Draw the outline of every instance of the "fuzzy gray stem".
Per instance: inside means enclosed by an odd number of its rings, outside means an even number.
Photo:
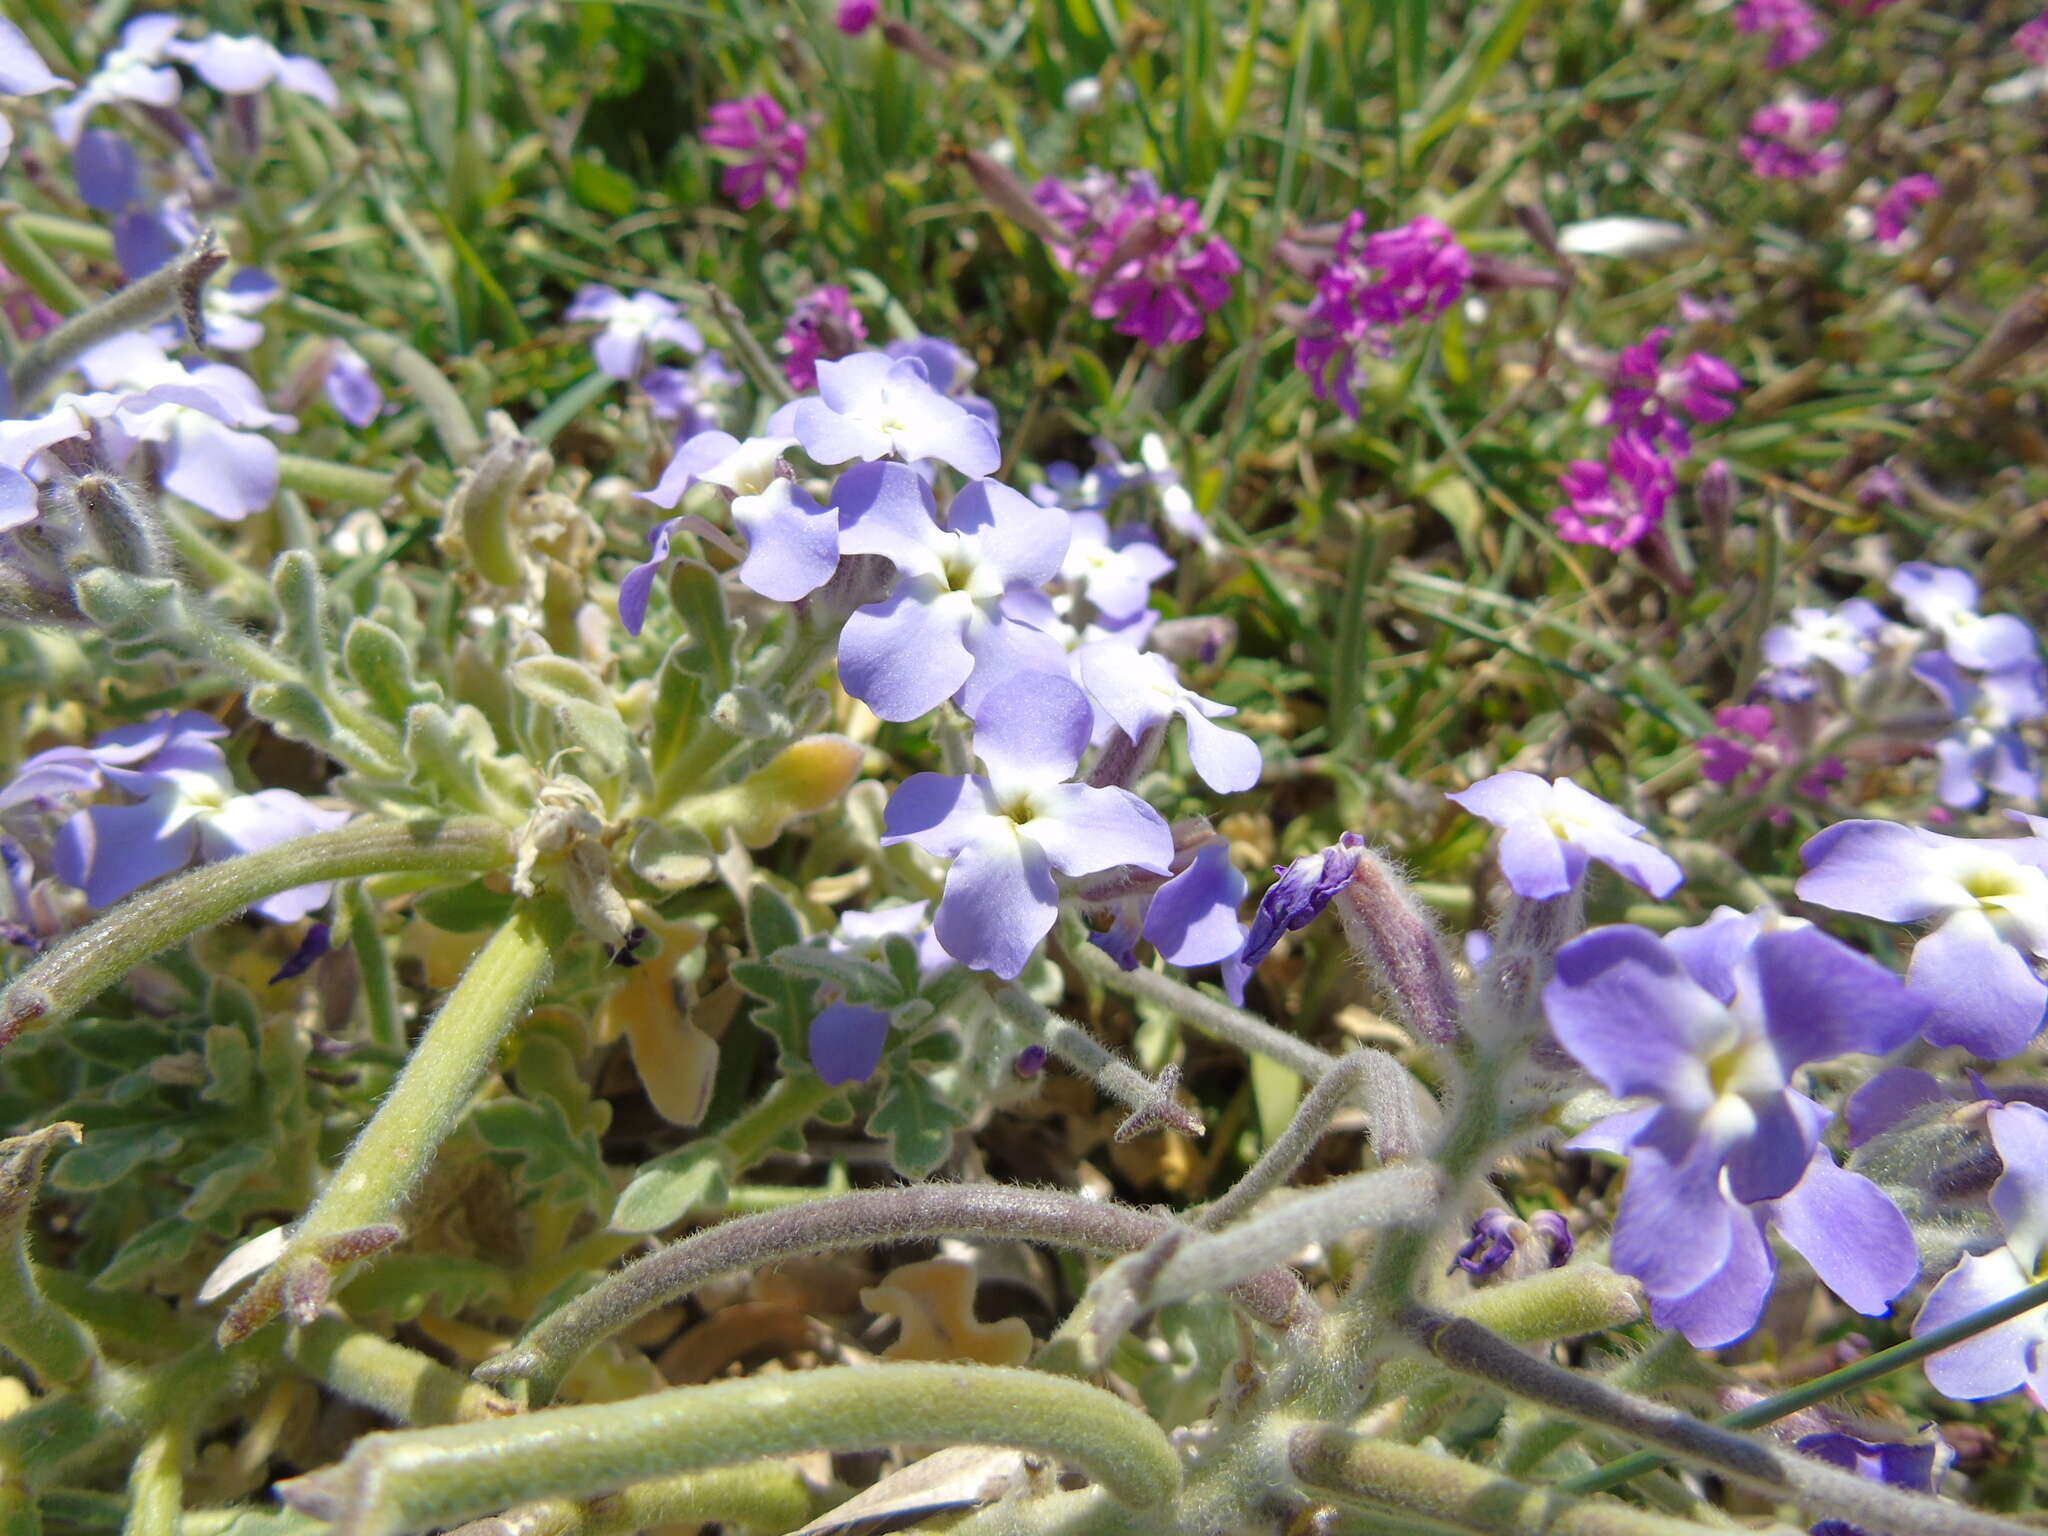
[[[1384,1090],[1389,1069],[1398,1079],[1398,1091],[1406,1093],[1407,1074],[1390,1056],[1375,1050],[1359,1050],[1344,1057],[1309,1090],[1283,1132],[1234,1186],[1200,1213],[1193,1225],[1208,1232],[1224,1228],[1252,1209],[1265,1195],[1285,1184],[1315,1148],[1335,1116],[1368,1081]],[[1382,1144],[1382,1117],[1374,1114],[1375,1141],[1383,1158],[1406,1156],[1416,1150],[1412,1140],[1396,1153]]]
[[[68,319],[27,349],[14,366],[10,380],[16,409],[25,410],[84,352],[118,334],[144,329],[173,312],[181,313],[196,345],[203,345],[203,323],[200,319],[200,294],[207,280],[229,260],[211,229],[206,229],[178,258]]]
[[[1629,1394],[1524,1351],[1476,1323],[1412,1307],[1399,1315],[1400,1325],[1445,1366],[1589,1424],[1605,1427],[1778,1498],[1795,1500],[1811,1513],[1897,1536],[2024,1536],[2025,1526],[1856,1475],[1770,1443],[1705,1423],[1678,1409]]]
[[[1200,1118],[1173,1096],[1179,1080],[1178,1067],[1168,1066],[1156,1081],[1120,1058],[1078,1025],[1048,1011],[1019,989],[1011,986],[997,995],[998,1004],[1014,1021],[1039,1036],[1048,1049],[1107,1094],[1129,1107],[1133,1113],[1116,1129],[1115,1140],[1124,1141],[1158,1128],[1173,1129],[1191,1138],[1199,1138],[1206,1130]]]
[[[549,1316],[512,1350],[479,1366],[474,1374],[487,1381],[529,1378],[536,1398],[545,1398],[571,1364],[596,1343],[722,1275],[751,1270],[799,1255],[950,1236],[1031,1241],[1099,1255],[1140,1252],[1177,1227],[1169,1218],[1065,1193],[990,1185],[927,1184],[843,1194],[721,1223],[638,1260]],[[1301,1301],[1299,1283],[1285,1271],[1255,1276],[1237,1291],[1240,1300],[1256,1315],[1275,1325],[1285,1323]]]

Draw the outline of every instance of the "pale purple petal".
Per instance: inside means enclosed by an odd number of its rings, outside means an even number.
[[[1952,1398],[1968,1401],[1999,1396],[2020,1387],[2029,1377],[2029,1355],[2043,1338],[2042,1316],[2038,1310],[1992,1328],[1928,1357],[1923,1364],[1928,1381],[1936,1390]],[[1986,1255],[1966,1256],[1932,1288],[1912,1326],[1916,1338],[2000,1302],[2026,1286],[2031,1278],[2008,1248],[2001,1247]]]
[[[188,821],[168,830],[165,823],[173,808],[162,800],[130,806],[94,806],[69,819],[59,833],[52,850],[52,866],[60,879],[83,890],[91,907],[104,908],[142,886],[189,864],[198,848],[198,829]]]
[[[1593,930],[1564,946],[1557,955],[1555,978],[1544,988],[1544,1006],[1557,1041],[1619,1098],[1650,1095],[1695,1111],[1705,1109],[1710,1091],[1704,1068],[1694,1053],[1694,1041],[1720,1028],[1726,1011],[1693,981],[1677,958],[1645,928],[1618,925]]]
[[[190,65],[207,85],[226,94],[252,94],[266,88],[276,76],[281,57],[273,46],[257,36],[235,37],[215,33],[197,41],[180,44],[170,50],[173,56]]]
[[[1031,626],[1004,619],[990,623],[978,608],[972,609],[965,630],[965,644],[973,659],[973,670],[956,695],[960,707],[972,715],[979,712],[990,693],[1023,678],[1038,680],[1053,678],[1070,687],[1067,653],[1055,637]]]
[[[734,454],[742,445],[730,434],[714,428],[693,435],[678,446],[654,489],[638,493],[639,498],[665,510],[672,510],[691,486],[707,472]]]
[[[1057,784],[1031,793],[1032,818],[1021,827],[1021,836],[1040,847],[1054,868],[1070,877],[1091,874],[1119,866],[1130,866],[1163,875],[1171,870],[1173,846],[1171,829],[1156,810],[1127,789],[1079,784]]]
[[[1216,725],[1197,709],[1189,705],[1180,711],[1186,728],[1190,758],[1197,773],[1210,789],[1221,795],[1254,788],[1261,776],[1263,764],[1258,744],[1245,735]]]
[[[858,464],[840,476],[834,487],[832,501],[842,522],[841,551],[847,554],[875,554],[889,559],[906,573],[924,573],[938,570],[937,548],[943,538],[936,522],[936,503],[928,482],[909,466],[890,462]]]
[[[642,630],[654,583],[669,555],[674,531],[679,521],[672,519],[659,524],[650,534],[650,556],[621,579],[618,601],[619,616],[628,633],[637,636]]]
[[[1927,1002],[1907,991],[1891,971],[1811,926],[1763,933],[1752,948],[1759,998],[1772,1044],[1786,1069],[1851,1053],[1887,1055],[1918,1033],[1933,1010]]]
[[[1004,823],[963,848],[953,863],[936,916],[935,930],[946,951],[963,964],[1011,980],[1020,974],[1057,916],[1057,888],[1045,852]]]
[[[1955,905],[1960,888],[1941,856],[1941,837],[1895,823],[1875,820],[1850,820],[1828,827],[1807,841],[1800,852],[1808,870],[1794,886],[1800,900],[1893,922],[1916,922]]]
[[[794,402],[788,429],[811,458],[821,465],[837,465],[854,459],[871,460],[882,458],[894,449],[890,434],[864,422],[841,414],[820,399],[804,398]],[[821,373],[832,365],[824,362],[820,367]]]
[[[564,319],[571,323],[601,322],[609,318],[612,312],[628,301],[616,290],[602,284],[587,284],[579,288],[564,312]]]
[[[1231,863],[1227,843],[1209,842],[1198,849],[1188,866],[1156,891],[1144,919],[1143,934],[1169,963],[1189,968],[1219,962],[1242,951],[1246,930],[1236,916],[1247,891],[1246,877]]]
[[[226,521],[237,521],[269,506],[276,493],[280,473],[278,448],[266,438],[251,433],[235,431],[205,417],[187,413],[173,425],[171,439],[163,445],[162,482],[166,489]]]
[[[366,427],[380,415],[384,407],[385,397],[367,361],[351,347],[339,341],[331,343],[330,359],[323,380],[323,388],[327,399],[344,421],[359,429]]]
[[[1958,910],[1916,943],[1907,974],[1907,985],[1935,1005],[1923,1032],[1932,1045],[1961,1046],[1983,1059],[1998,1060],[2017,1054],[2039,1032],[2048,1003],[2048,989],[2019,950],[2007,943],[1982,910]]]
[[[99,213],[121,213],[140,200],[140,158],[124,136],[112,130],[95,128],[83,131],[73,152],[73,177],[82,201]]]
[[[38,491],[36,485],[19,470],[0,465],[0,533],[23,526],[35,520],[38,514]]]
[[[1523,820],[1540,817],[1548,812],[1551,802],[1551,785],[1539,776],[1518,770],[1507,770],[1479,781],[1464,790],[1447,794],[1446,798],[1472,814],[1503,828]]]
[[[810,594],[829,580],[837,566],[840,553],[838,513],[822,507],[791,481],[778,478],[762,494],[737,498],[732,507],[733,522],[748,536],[748,553],[738,570],[739,580],[751,590],[774,601],[793,602]]]
[[[1783,1093],[1748,1101],[1756,1122],[1752,1131],[1727,1149],[1725,1167],[1729,1192],[1740,1202],[1747,1203],[1776,1199],[1791,1190],[1804,1175],[1815,1146],[1804,1121]]]
[[[985,830],[985,824],[996,815],[996,805],[987,781],[977,776],[952,776],[926,772],[915,774],[894,792],[885,809],[883,847],[909,840],[938,858],[952,858]]]
[[[1589,855],[1660,900],[1670,895],[1684,880],[1683,870],[1668,854],[1633,835],[1594,825],[1573,828],[1573,841]]]
[[[638,332],[608,328],[596,334],[591,343],[593,357],[600,371],[613,379],[631,379],[638,373],[644,347],[644,336]]]
[[[328,71],[317,61],[302,56],[280,55],[278,62],[278,82],[288,89],[317,102],[332,112],[340,107],[339,91]]]
[[[974,714],[976,754],[988,770],[998,797],[1006,800],[1022,793],[1059,784],[1071,778],[1089,744],[1090,711],[1080,689],[1063,677],[1016,679],[991,691]]]
[[[890,1016],[884,1011],[841,1002],[828,1006],[815,1017],[808,1029],[808,1051],[813,1068],[826,1084],[835,1087],[868,1079],[877,1068],[889,1034]]]
[[[964,487],[955,497],[948,512],[948,526],[955,532],[980,535],[976,540],[978,560],[992,569],[1005,584],[1041,585],[1058,575],[1071,532],[1069,516],[1060,508],[1041,506],[1011,488],[990,480],[977,480]]]
[[[959,691],[976,667],[964,638],[969,601],[959,593],[934,601],[924,600],[914,581],[905,579],[884,601],[856,610],[842,629],[837,656],[842,686],[886,721],[909,721],[928,712]]]
[[[1754,1228],[1754,1217],[1729,1203],[1721,1188],[1718,1155],[1695,1155],[1676,1165],[1657,1152],[1638,1143],[1632,1152],[1611,1245],[1614,1268],[1640,1279],[1653,1297],[1683,1297],[1723,1269],[1738,1239],[1737,1228]]]
[[[1826,1147],[1816,1149],[1802,1179],[1772,1206],[1772,1218],[1780,1235],[1805,1258],[1823,1282],[1849,1306],[1866,1315],[1883,1315],[1891,1302],[1919,1278],[1919,1257],[1912,1230],[1892,1200],[1865,1176],[1838,1167]]]
[[[1579,883],[1588,860],[1584,850],[1557,837],[1545,822],[1531,818],[1509,823],[1501,838],[1497,854],[1501,875],[1518,895],[1530,900],[1545,900],[1565,895]]]
[[[1993,1189],[1989,1200],[2006,1233],[2008,1245],[2022,1264],[2038,1268],[2043,1247],[2048,1245],[2048,1114],[2033,1104],[2012,1103],[1990,1110],[1987,1117],[1991,1138],[2004,1167]]]
[[[12,95],[34,95],[65,86],[67,82],[52,72],[18,26],[0,17],[0,93]]]
[[[1776,1262],[1756,1214],[1722,1201],[1720,1219],[1728,1224],[1730,1242],[1723,1262],[1711,1276],[1688,1293],[1676,1296],[1652,1295],[1652,1320],[1657,1326],[1677,1329],[1697,1348],[1714,1348],[1734,1343],[1752,1332],[1761,1318],[1776,1275]]]

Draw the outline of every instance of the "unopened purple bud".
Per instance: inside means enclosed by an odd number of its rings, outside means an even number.
[[[1559,1211],[1543,1210],[1524,1221],[1503,1208],[1490,1208],[1475,1219],[1467,1242],[1458,1250],[1451,1268],[1462,1269],[1476,1281],[1494,1278],[1515,1279],[1546,1269],[1562,1267],[1572,1255],[1575,1244],[1566,1219]]]
[[[1490,1207],[1474,1220],[1469,1239],[1457,1252],[1452,1268],[1464,1270],[1474,1277],[1488,1276],[1505,1267],[1515,1252],[1514,1229],[1522,1225],[1508,1210]]]
[[[1155,625],[1149,636],[1149,646],[1177,663],[1204,666],[1212,665],[1234,647],[1237,633],[1235,622],[1226,616],[1204,616],[1164,620]]]
[[[1275,868],[1282,878],[1266,891],[1255,914],[1240,959],[1247,969],[1254,968],[1268,956],[1282,935],[1308,926],[1351,879],[1364,849],[1364,839],[1356,833],[1344,833],[1339,844],[1296,859],[1291,865]]]
[[[1541,205],[1511,202],[1508,209],[1516,221],[1538,246],[1552,256],[1559,256],[1556,226],[1546,210]]]
[[[1013,1064],[1013,1070],[1019,1078],[1027,1080],[1035,1079],[1043,1073],[1048,1054],[1045,1046],[1034,1043],[1019,1052]]]
[[[269,979],[271,985],[298,977],[310,969],[331,950],[331,927],[325,922],[312,922],[293,953]]]
[[[1382,992],[1422,1039],[1447,1045],[1462,1037],[1461,1006],[1451,966],[1436,925],[1388,861],[1360,845],[1352,877],[1333,898],[1353,951],[1371,968]]]
[[[1575,1249],[1575,1241],[1566,1217],[1562,1213],[1552,1210],[1542,1210],[1529,1218],[1529,1228],[1539,1241],[1549,1246],[1548,1268],[1562,1268],[1570,1259]]]

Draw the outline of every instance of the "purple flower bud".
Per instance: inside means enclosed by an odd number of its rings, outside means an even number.
[[[1262,897],[1239,960],[1248,969],[1256,968],[1269,955],[1283,934],[1304,928],[1321,914],[1332,898],[1351,880],[1365,844],[1360,834],[1346,832],[1337,845],[1297,858],[1291,865],[1275,867],[1281,877]]]
[[[1559,1212],[1546,1209],[1523,1221],[1504,1208],[1489,1208],[1473,1221],[1470,1239],[1459,1249],[1451,1268],[1462,1269],[1477,1281],[1495,1276],[1511,1280],[1543,1269],[1562,1267],[1570,1258],[1575,1246],[1566,1218]]]
[[[1717,545],[1725,541],[1731,532],[1733,514],[1737,496],[1737,484],[1733,471],[1725,460],[1716,458],[1703,469],[1694,485],[1694,504],[1703,529],[1711,542]]]
[[[272,985],[301,976],[331,951],[331,926],[325,922],[312,922],[293,953],[268,980]]]
[[[1013,1070],[1019,1078],[1029,1080],[1037,1078],[1044,1070],[1048,1055],[1047,1049],[1043,1045],[1033,1044],[1020,1051],[1013,1064]]]

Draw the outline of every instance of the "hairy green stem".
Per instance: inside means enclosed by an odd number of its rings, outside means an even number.
[[[349,944],[355,955],[370,1040],[389,1051],[403,1052],[407,1043],[405,1024],[399,1004],[396,979],[383,935],[380,914],[360,881],[352,881],[343,888],[343,909],[348,926]]]
[[[901,1443],[985,1442],[1036,1450],[1072,1462],[1130,1507],[1155,1507],[1173,1497],[1180,1484],[1180,1464],[1164,1433],[1147,1415],[1105,1391],[1061,1377],[1019,1369],[914,1363],[892,1363],[739,1379],[657,1392],[614,1403],[547,1409],[503,1422],[367,1435],[337,1465],[278,1485],[277,1493],[290,1507],[334,1522],[335,1536],[404,1536],[538,1498],[585,1498],[655,1478],[806,1451],[867,1449]]]
[[[396,1219],[439,1148],[467,1112],[471,1099],[494,1064],[502,1041],[523,1018],[552,968],[554,954],[574,928],[566,905],[546,897],[521,905],[478,954],[412,1052],[404,1068],[310,1211],[295,1227],[284,1251],[253,1288],[223,1319],[218,1335],[223,1343],[236,1342],[284,1309],[302,1326],[317,1316],[328,1295],[333,1270],[397,1239]]]
[[[1114,1134],[1121,1142],[1154,1129],[1169,1128],[1196,1139],[1205,1133],[1201,1118],[1174,1098],[1180,1075],[1177,1067],[1167,1066],[1156,1080],[1114,1054],[1080,1026],[1047,1010],[1019,988],[1011,985],[997,992],[996,1003],[1017,1024],[1039,1038],[1047,1049],[1132,1112]]]
[[[663,1527],[717,1521],[722,1527],[771,1533],[791,1532],[811,1515],[818,1502],[795,1467],[771,1464],[707,1470],[641,1482],[590,1501],[550,1500],[524,1505],[458,1528],[448,1536],[628,1536]]]
[[[384,332],[367,327],[348,331],[349,343],[370,363],[411,388],[437,435],[450,462],[459,467],[473,462],[484,449],[484,439],[461,395],[433,361],[408,344]]]
[[[1286,1183],[1314,1149],[1336,1115],[1384,1063],[1405,1078],[1405,1072],[1381,1051],[1359,1050],[1342,1058],[1305,1095],[1286,1127],[1238,1182],[1198,1214],[1193,1225],[1210,1232],[1227,1226],[1249,1212],[1263,1198]]]
[[[130,896],[31,964],[0,993],[0,1045],[22,1032],[58,1024],[138,965],[198,931],[239,914],[258,901],[299,885],[385,873],[415,873],[459,879],[511,865],[511,837],[501,825],[478,818],[436,823],[367,819],[189,871]]]
[[[43,304],[65,316],[85,310],[91,302],[65,270],[44,251],[37,228],[16,204],[0,202],[0,264],[21,281]]]
[[[1812,1513],[1899,1536],[2021,1536],[2026,1528],[2013,1522],[1878,1482],[1810,1457],[1703,1422],[1678,1409],[1627,1393],[1528,1353],[1472,1321],[1410,1307],[1396,1321],[1443,1365],[1571,1417],[1647,1442],[1675,1458],[1728,1477],[1777,1498],[1795,1500]]]
[[[994,1185],[927,1184],[843,1194],[725,1222],[686,1237],[625,1267],[549,1316],[511,1351],[486,1362],[474,1374],[487,1381],[528,1378],[543,1401],[573,1362],[596,1343],[722,1275],[752,1270],[793,1256],[944,1237],[976,1237],[1035,1242],[1082,1252],[1107,1255],[1140,1252],[1176,1228],[1169,1218],[1071,1194]],[[1238,1291],[1246,1307],[1269,1322],[1284,1323],[1302,1301],[1299,1284],[1284,1271],[1255,1277]]]
[[[56,1147],[83,1140],[82,1128],[74,1122],[64,1122],[0,1142],[0,1332],[0,1346],[29,1368],[45,1387],[78,1384],[90,1376],[99,1363],[99,1350],[89,1331],[45,1295],[30,1264],[27,1248],[27,1223],[47,1158]]]
[[[314,500],[353,507],[378,508],[397,493],[399,480],[395,474],[328,462],[299,455],[284,454],[279,459],[279,486]]]
[[[191,1433],[190,1424],[175,1414],[146,1435],[128,1477],[128,1505],[122,1536],[177,1536],[184,1492],[184,1461]]]
[[[1312,1490],[1409,1516],[1418,1517],[1478,1536],[1703,1536],[1711,1528],[1645,1511],[1616,1501],[1575,1499],[1510,1479],[1486,1468],[1448,1456],[1324,1425],[1295,1429],[1288,1442],[1288,1462],[1295,1475]]]
[[[175,259],[71,316],[24,351],[11,370],[10,383],[16,408],[26,410],[78,357],[100,343],[126,332],[143,330],[169,314],[183,313],[188,331],[200,325],[200,293],[208,279],[226,265],[229,257],[209,228]]]
[[[284,1354],[296,1367],[346,1400],[367,1407],[402,1425],[428,1425],[502,1418],[518,1411],[518,1405],[421,1353],[332,1316],[323,1316],[290,1336]]]

